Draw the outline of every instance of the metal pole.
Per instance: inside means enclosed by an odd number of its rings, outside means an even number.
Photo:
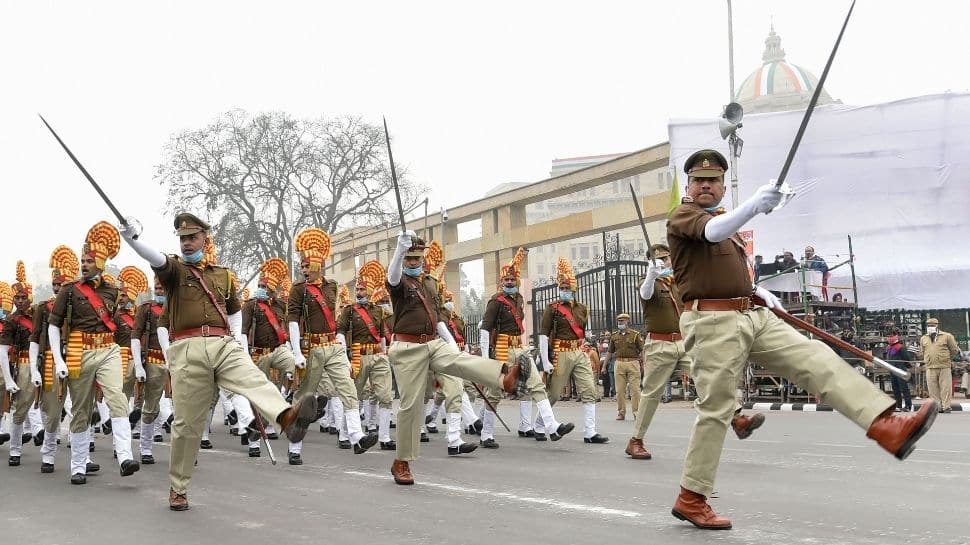
[[[731,0],[727,0],[728,16],[728,42],[729,70],[729,80],[730,86],[729,103],[734,101],[735,86],[734,79],[734,65],[733,42],[733,17],[732,2]]]
[[[603,318],[604,329],[608,329],[612,330],[611,324],[612,296],[610,283],[608,245],[607,247],[608,235],[606,231],[602,232],[604,264],[604,314]]]
[[[732,210],[737,209],[739,201],[738,188],[738,171],[737,158],[738,154],[737,147],[737,136],[733,133],[729,139],[729,146],[730,150],[729,155],[729,165],[731,173],[731,186]]]
[[[851,235],[847,235],[849,252],[849,263],[852,281],[853,297],[853,301],[854,305],[852,309],[852,325],[854,331],[856,327],[856,324],[858,304],[858,295],[856,277],[854,265],[854,255]]]
[[[424,200],[424,216],[425,214],[424,223],[424,227],[426,240],[427,240],[429,244],[433,237],[429,231],[428,222],[428,196]]]

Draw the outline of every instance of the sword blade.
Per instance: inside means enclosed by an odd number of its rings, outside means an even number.
[[[69,156],[74,163],[90,183],[117,218],[122,225],[128,225],[125,219],[89,173],[51,126],[42,115],[38,114],[44,124]]]
[[[802,138],[816,105],[842,38],[855,5],[855,0],[851,4],[839,34],[814,91],[812,97],[803,117],[791,148],[776,182],[776,188],[780,188],[786,179],[788,172]]]
[[[651,249],[651,243],[648,235],[638,197],[631,181],[630,183],[630,189],[636,210],[645,240],[647,248],[647,255],[648,259],[652,258],[653,253]]]
[[[392,152],[386,120],[386,118],[382,118],[384,127],[385,137],[388,153],[393,185],[399,216],[400,223],[402,232],[406,230],[406,225],[404,217],[404,211],[400,194]]]

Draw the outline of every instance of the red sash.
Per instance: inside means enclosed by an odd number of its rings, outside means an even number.
[[[454,333],[456,343],[460,345],[464,343],[464,339],[462,334],[460,333],[454,320],[455,319],[450,319],[449,322],[451,329]]]
[[[153,303],[150,308],[152,312],[156,317],[161,315],[163,311],[163,307],[162,305],[158,305]]]
[[[123,312],[120,316],[125,323],[128,327],[129,328],[133,328],[135,321],[134,317],[133,317],[127,312]]]
[[[282,344],[287,341],[287,333],[284,331],[279,323],[275,314],[267,304],[262,302],[256,302],[265,316],[268,322],[275,332],[279,342]]]
[[[353,307],[355,311],[365,324],[370,334],[376,343],[380,341],[381,337],[370,315],[364,307],[355,304]],[[353,342],[353,340],[349,338],[348,342]]]
[[[32,320],[23,315],[17,315],[17,319],[21,327],[32,333],[33,327]]]
[[[556,310],[563,315],[573,331],[577,335],[577,339],[581,340],[585,338],[585,332],[578,324],[573,316],[569,306],[560,303],[556,303]]]
[[[336,332],[336,324],[331,310],[323,294],[318,286],[310,284],[306,284],[306,289],[317,303],[318,303],[325,317],[330,332]]]
[[[46,304],[48,313],[51,312],[54,304],[54,298],[51,298]]]
[[[74,284],[80,292],[88,300],[95,312],[106,326],[110,332],[116,332],[117,326],[111,316],[107,311],[101,299],[91,287],[90,285],[81,282]]]
[[[520,334],[524,333],[524,325],[521,317],[517,312],[517,307],[504,295],[500,295],[495,299],[507,307],[511,313],[517,325]]]

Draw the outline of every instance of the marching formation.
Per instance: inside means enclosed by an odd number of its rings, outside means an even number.
[[[27,441],[38,446],[41,473],[55,473],[62,422],[69,422],[70,483],[82,486],[101,467],[91,459],[95,428],[111,435],[120,475],[128,477],[154,462],[153,447],[162,425],[171,429],[169,506],[175,511],[189,509],[188,492],[199,449],[212,448],[208,429],[219,402],[250,457],[276,457],[269,440],[286,435],[288,465],[303,464],[303,440],[312,423],[337,436],[337,446],[361,454],[376,446],[395,453],[390,472],[398,485],[414,484],[413,464],[434,432],[442,406],[449,456],[467,455],[479,448],[497,450],[496,424],[513,433],[496,411],[507,398],[519,402],[518,438],[558,442],[575,429],[574,424],[559,421],[552,407],[568,381],[574,380],[583,408],[583,444],[606,444],[610,439],[597,432],[595,380],[589,357],[583,351],[589,309],[577,298],[576,278],[568,261],[560,257],[557,272],[559,298],[542,310],[536,359],[524,340],[525,297],[520,292],[524,249],[500,270],[500,284],[487,303],[479,333],[483,355],[473,355],[465,340],[467,328],[444,281],[445,257],[441,245],[402,231],[388,264],[370,260],[360,267],[352,294],[324,275],[331,239],[321,228],[305,228],[294,240],[301,259],[296,283],[285,260],[275,256],[261,264],[253,297],[244,297],[234,273],[218,264],[209,224],[189,212],[174,217],[179,251],[170,256],[140,241],[133,222],[95,224],[88,232],[78,257],[67,245],[55,248],[50,256],[52,300],[35,303],[21,262],[13,284],[0,283],[0,303],[4,317],[0,334],[0,362],[4,383],[3,417],[9,419],[9,467],[21,466]],[[776,316],[782,308],[773,294],[753,285],[743,244],[736,233],[747,221],[778,206],[785,194],[768,184],[730,213],[720,208],[727,162],[716,150],[701,150],[686,160],[687,195],[668,221],[667,245],[651,245],[648,273],[638,289],[645,329],[634,331],[623,313],[608,348],[617,361],[616,376],[631,386],[634,426],[624,452],[636,460],[650,460],[645,437],[671,373],[689,371],[698,389],[697,410],[673,515],[706,530],[732,527],[708,506],[728,426],[743,440],[764,423],[763,415],[742,416],[734,389],[746,361],[758,362],[819,396],[866,431],[866,435],[899,459],[906,458],[937,415],[936,403],[925,403],[914,416],[894,416],[894,402],[818,341],[809,340]],[[123,267],[117,280],[106,274],[106,262],[117,255],[123,240],[152,268],[152,280],[136,266]],[[464,442],[463,431],[481,435],[477,443]],[[626,420],[626,403],[619,402],[617,420]],[[133,439],[139,440],[139,457],[133,456]],[[394,415],[395,386],[401,400]]]

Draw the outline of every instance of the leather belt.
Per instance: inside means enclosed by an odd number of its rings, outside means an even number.
[[[729,299],[706,299],[688,300],[685,304],[685,309],[695,309],[699,311],[745,311],[753,308],[753,303],[751,297],[740,297]]]
[[[635,358],[629,358],[625,357],[621,358],[618,357],[617,360],[618,362],[625,361],[639,361],[639,359]]]
[[[336,341],[336,335],[333,333],[308,333],[304,338],[309,348],[333,345]]]
[[[584,341],[582,339],[568,340],[558,340],[558,338],[555,342],[555,351],[573,351],[581,349]]]
[[[678,341],[683,339],[682,335],[678,332],[670,333],[662,333],[648,332],[647,334],[648,338],[652,340],[669,341]]]
[[[230,334],[228,329],[222,327],[205,325],[200,327],[187,329],[176,332],[172,335],[172,340],[180,340],[193,337],[216,337],[227,336]]]
[[[393,333],[393,340],[414,343],[425,344],[439,338],[437,334],[429,334],[415,335],[403,333]]]
[[[115,344],[113,332],[90,333],[80,332],[82,339],[82,349],[86,350],[95,349],[108,348],[110,345]]]
[[[30,364],[29,352],[28,350],[21,350],[17,352],[17,364]]]
[[[147,349],[147,363],[152,364],[158,365],[162,365],[165,363],[163,351],[159,349]]]

